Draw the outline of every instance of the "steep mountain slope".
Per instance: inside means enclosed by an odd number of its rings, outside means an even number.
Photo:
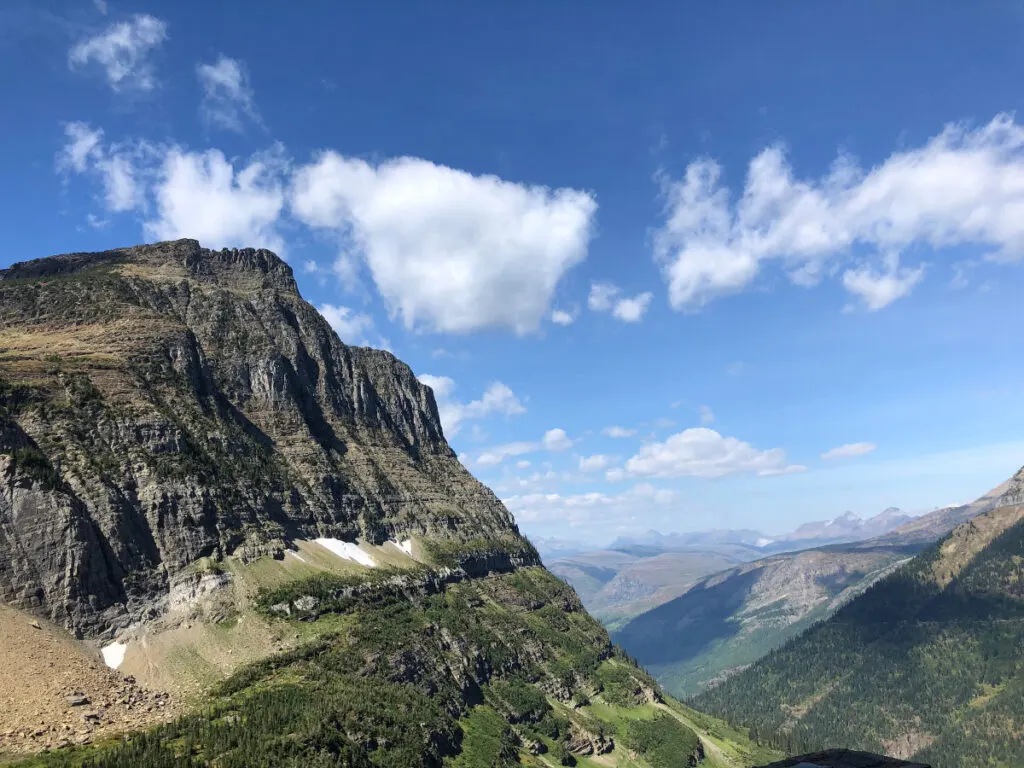
[[[662,604],[683,593],[702,577],[750,559],[754,551],[745,547],[733,545],[718,545],[679,551],[653,551],[635,546],[626,551],[602,550],[560,558],[551,562],[549,569],[576,589],[588,610],[611,629],[648,609]]]
[[[994,509],[966,523],[844,607],[831,618],[717,688],[709,690],[695,700],[701,708],[752,727],[762,738],[795,751],[808,751],[828,743],[910,757],[939,767],[972,765],[1018,765],[1024,763],[1024,744],[1019,735],[1024,727],[1024,588],[1024,469],[1013,480]]]
[[[470,476],[443,439],[434,398],[405,365],[386,352],[343,346],[317,311],[299,297],[289,266],[267,251],[208,251],[187,240],[95,254],[75,254],[19,264],[0,273],[0,535],[7,557],[0,561],[0,598],[13,605],[32,609],[68,626],[92,633],[127,625],[159,610],[188,565],[203,557],[281,555],[291,540],[324,536],[381,544],[419,536],[464,542],[496,536],[524,565],[538,560],[494,495]]]
[[[28,262],[0,272],[0,602],[54,622],[80,637],[78,650],[134,676],[139,684],[175,691],[170,708],[193,704],[193,712],[131,739],[61,750],[29,760],[31,765],[150,766],[286,766],[661,765],[664,744],[686,760],[724,766],[750,765],[758,752],[741,736],[663,697],[656,683],[614,651],[604,630],[587,615],[574,592],[548,573],[499,500],[463,468],[443,438],[433,394],[389,353],[346,347],[298,292],[289,267],[267,250],[210,251],[186,240],[92,254],[75,254]],[[132,700],[117,700],[95,715],[95,736],[128,727]],[[38,692],[47,706],[75,716],[49,678],[59,667],[41,668]],[[7,706],[0,708],[0,754],[27,746],[11,737]],[[114,687],[134,683],[111,673]]]
[[[932,512],[900,525],[884,535],[864,541],[820,547],[761,558],[701,579],[677,598],[620,624],[610,624],[614,639],[643,664],[673,695],[689,697],[745,668],[835,610],[961,522],[991,509],[1009,485],[1009,480],[971,504]],[[885,519],[880,527],[897,523],[902,516],[889,509],[871,520]]]
[[[146,690],[107,667],[88,645],[76,640],[60,628],[5,606],[0,607],[0,743],[16,751],[33,751],[84,742],[124,730],[145,727],[168,720],[181,712],[176,702],[162,692]]]
[[[549,568],[577,590],[588,610],[613,631],[620,630],[629,620],[681,596],[703,577],[739,564],[765,559],[774,554],[865,540],[896,549],[929,543],[965,519],[979,513],[976,504],[913,518],[892,507],[871,518],[863,519],[848,513],[832,520],[804,524],[795,531],[770,538],[756,530],[717,530],[665,535],[653,530],[637,536],[620,537],[607,549],[572,552],[544,559]]]
[[[846,547],[840,546],[784,554],[737,566],[704,578],[679,597],[637,617],[613,633],[613,639],[650,671],[673,695],[685,697],[695,695],[705,687],[745,667],[830,613],[909,555],[899,547]]]

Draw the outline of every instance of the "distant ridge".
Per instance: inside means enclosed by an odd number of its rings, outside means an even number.
[[[751,728],[759,738],[798,753],[837,743],[947,768],[979,765],[1024,765],[1024,710],[1020,705],[1024,682],[1024,538],[1024,469],[975,503],[933,518],[944,524],[952,517],[978,513],[836,612],[834,616],[693,701],[701,708]]]

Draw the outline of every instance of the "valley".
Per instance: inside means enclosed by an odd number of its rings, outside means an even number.
[[[614,548],[553,559],[550,569],[575,587],[590,611],[608,627],[614,641],[629,652],[675,696],[687,699],[735,674],[824,619],[960,523],[992,509],[1009,486],[1009,480],[968,504],[910,517],[889,509],[866,521],[847,514],[832,521],[804,524],[793,532],[770,540],[758,531],[725,531],[665,536],[652,532],[639,539],[617,541]],[[829,543],[802,550],[802,542],[823,540]],[[869,532],[879,534],[859,541],[854,537]]]
[[[1020,502],[1024,471],[1016,476],[992,509],[967,521],[840,609],[831,617],[733,677],[691,700],[696,706],[749,728],[758,738],[788,751],[810,751],[837,740],[852,747],[909,758],[943,768],[966,765],[1018,765],[1024,758],[1020,740],[1021,708],[1021,550],[1024,532]]]

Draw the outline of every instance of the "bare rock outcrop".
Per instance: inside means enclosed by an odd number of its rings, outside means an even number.
[[[265,249],[209,251],[191,239],[89,254],[71,254],[17,264],[0,272],[0,601],[29,610],[87,635],[102,636],[160,613],[178,576],[200,558],[251,557],[282,552],[292,539],[327,536],[376,544],[415,536],[442,542],[496,541],[499,561],[511,546],[528,565],[537,560],[500,501],[461,465],[444,438],[433,393],[389,352],[344,345],[317,310],[300,297],[289,265]]]

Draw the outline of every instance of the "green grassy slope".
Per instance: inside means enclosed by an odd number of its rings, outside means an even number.
[[[191,715],[124,741],[39,755],[23,765],[151,768],[158,766],[417,766],[591,765],[657,767],[687,764],[668,760],[703,760],[702,765],[739,768],[772,756],[756,749],[743,735],[661,696],[656,683],[613,649],[603,628],[585,613],[574,592],[545,570],[536,567],[444,585],[435,570],[426,568],[374,573],[371,584],[346,575],[324,573],[265,589],[256,600],[257,609],[272,616],[271,606],[289,605],[290,617],[272,620],[307,627],[324,622],[325,631],[296,649],[246,666],[216,686]]]

